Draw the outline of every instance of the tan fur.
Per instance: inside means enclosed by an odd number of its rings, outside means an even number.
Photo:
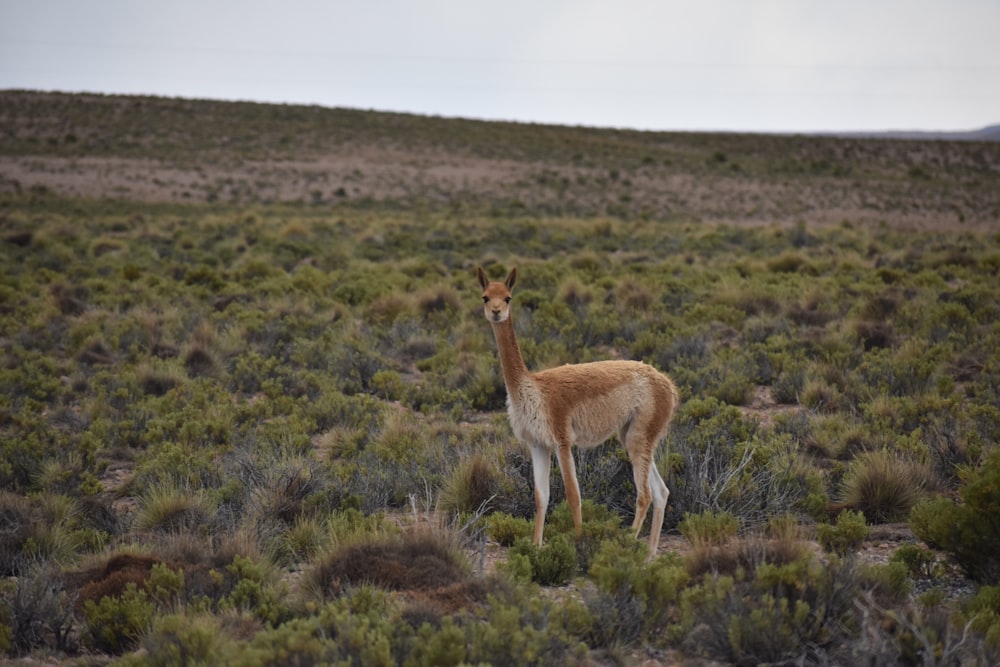
[[[654,509],[649,540],[650,558],[656,553],[669,491],[655,467],[654,450],[666,431],[679,400],[676,388],[668,377],[646,364],[634,361],[606,361],[557,367],[534,373],[529,372],[520,353],[510,315],[510,305],[517,269],[512,270],[504,282],[490,282],[480,267],[477,277],[483,290],[484,312],[495,333],[508,399],[508,414],[515,437],[530,450],[532,456],[536,509],[534,542],[541,544],[549,495],[549,475],[552,451],[556,453],[576,528],[581,529],[581,502],[572,447],[595,447],[617,433],[628,453],[637,490],[636,513],[632,528],[638,535],[650,506]]]

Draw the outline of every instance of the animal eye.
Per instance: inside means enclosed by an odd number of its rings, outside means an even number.
[[[506,303],[510,304],[509,303],[511,302],[511,298],[512,297],[508,296],[504,298],[505,302]]]
[[[483,296],[483,301],[484,303],[488,303],[489,299],[489,297],[487,296]]]

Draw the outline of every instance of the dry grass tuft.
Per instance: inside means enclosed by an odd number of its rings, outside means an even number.
[[[930,466],[884,450],[862,453],[853,460],[842,481],[842,491],[844,503],[863,512],[869,522],[882,523],[902,521],[906,519],[910,511],[934,487],[933,474]]]
[[[362,585],[371,585],[394,591],[425,591],[444,588],[470,579],[470,568],[451,535],[430,529],[417,529],[396,537],[382,537],[345,545],[320,558],[308,574],[308,585],[325,598],[340,596],[347,588]]]

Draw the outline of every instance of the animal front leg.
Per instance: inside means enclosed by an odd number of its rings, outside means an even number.
[[[543,447],[530,446],[531,453],[536,513],[533,540],[534,544],[540,546],[542,542],[545,521],[550,491],[549,479],[551,467],[551,453]]]

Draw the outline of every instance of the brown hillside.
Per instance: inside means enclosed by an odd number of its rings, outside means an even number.
[[[0,99],[0,193],[43,189],[65,195],[156,202],[303,202],[328,206],[377,204],[401,207],[509,214],[638,217],[691,220],[733,224],[808,223],[885,223],[895,228],[988,230],[1000,226],[1000,143],[991,142],[647,132],[491,122],[329,108],[155,98],[2,91]]]

